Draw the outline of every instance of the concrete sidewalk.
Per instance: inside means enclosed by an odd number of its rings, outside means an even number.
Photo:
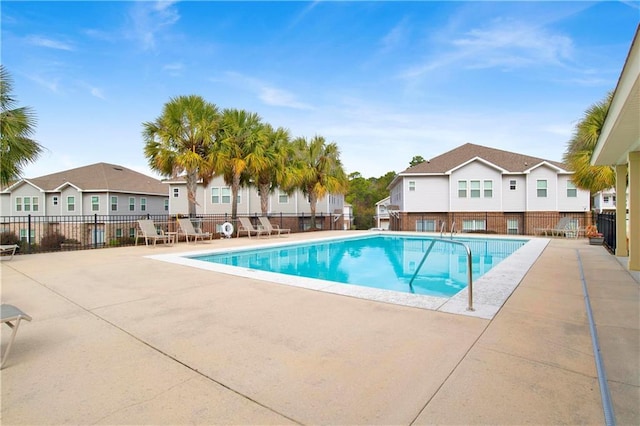
[[[604,424],[604,419],[580,274],[580,259],[583,265],[618,424],[640,424],[640,294],[638,284],[603,247],[589,246],[586,240],[553,240],[497,315],[491,320],[387,304],[243,278],[147,259],[145,255],[193,250],[194,245],[178,244],[173,247],[133,247],[19,256],[1,263],[2,302],[16,305],[35,318],[21,326],[12,353],[1,373],[1,424],[503,424]],[[265,244],[270,240],[238,239],[213,241],[212,248]],[[9,333],[6,326],[2,332],[3,350]],[[290,240],[309,238],[295,233]]]

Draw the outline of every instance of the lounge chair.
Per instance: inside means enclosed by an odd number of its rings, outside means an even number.
[[[9,260],[12,260],[15,253],[19,245],[15,244],[10,244],[12,245],[0,245],[0,254],[10,253],[10,257]]]
[[[190,219],[186,218],[181,219],[177,219],[181,231],[185,236],[188,244],[190,237],[193,237],[194,244],[199,238],[202,242],[206,238],[211,241],[213,238],[213,234],[208,232],[203,232],[199,229],[196,229],[193,225]]]
[[[166,243],[170,243],[173,241],[169,235],[164,234],[164,231],[157,229],[153,221],[153,220],[146,219],[144,220],[137,220],[140,228],[140,232],[136,234],[135,246],[137,243],[139,238],[144,238],[147,247],[152,239],[154,247],[158,240],[162,241]]]
[[[269,232],[269,236],[270,235],[278,234],[276,235],[280,236],[283,234],[290,234],[290,229],[286,228],[281,228],[277,225],[272,225],[270,221],[267,217],[262,216],[258,217],[262,227]]]
[[[237,236],[239,237],[241,232],[245,232],[250,239],[252,234],[257,236],[264,235],[271,235],[270,231],[263,228],[255,228],[247,217],[239,217],[238,219],[240,223],[237,230]]]
[[[537,228],[536,231],[546,236],[547,235],[555,236],[566,235],[565,233],[572,220],[571,218],[567,217],[562,217],[557,223],[554,227],[541,228]]]
[[[32,317],[28,315],[19,309],[12,305],[6,304],[2,304],[0,307],[0,312],[1,322],[8,325],[13,330],[4,353],[1,358],[0,369],[4,366],[9,354],[20,324],[21,320],[31,321]]]

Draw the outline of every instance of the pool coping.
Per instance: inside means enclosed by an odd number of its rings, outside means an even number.
[[[189,258],[191,256],[280,247],[298,243],[282,241],[233,249],[228,248],[199,250],[179,253],[148,255],[146,258],[252,279],[374,301],[488,319],[492,319],[498,312],[549,243],[550,239],[537,237],[515,238],[502,235],[477,237],[465,234],[463,239],[509,239],[528,240],[525,244],[473,283],[473,311],[468,310],[468,291],[466,287],[450,298],[398,292],[391,290],[372,288],[323,280],[282,274],[208,262]],[[375,231],[364,235],[390,235],[436,237],[440,234],[407,232]],[[363,238],[363,233],[356,236],[324,237],[306,240],[305,244],[316,241],[321,242],[347,238]]]

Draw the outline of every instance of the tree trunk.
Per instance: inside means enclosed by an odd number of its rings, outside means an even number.
[[[315,230],[316,228],[316,213],[317,197],[315,193],[311,192],[309,194],[309,198],[311,214],[311,230]]]
[[[268,214],[268,203],[270,184],[260,184],[259,187],[260,198],[261,210],[262,216],[267,216]]]
[[[197,201],[196,203],[197,180],[197,176],[195,172],[188,172],[186,176],[187,195],[188,201],[188,211],[189,217],[196,217],[196,209]]]
[[[231,202],[232,208],[232,219],[237,219],[237,212],[238,202],[237,204],[238,197],[238,193],[240,185],[240,176],[241,175],[238,174],[234,175],[231,190],[232,188],[232,198]]]

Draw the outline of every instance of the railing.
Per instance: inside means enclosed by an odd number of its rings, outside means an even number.
[[[410,288],[413,292],[413,282],[421,268],[425,262],[433,247],[436,242],[441,242],[453,244],[462,246],[465,248],[467,256],[467,262],[468,300],[468,304],[467,311],[474,311],[473,304],[472,270],[472,255],[469,246],[459,241],[450,240],[441,238],[440,239],[434,238],[431,242],[426,251],[423,257],[409,283]]]

